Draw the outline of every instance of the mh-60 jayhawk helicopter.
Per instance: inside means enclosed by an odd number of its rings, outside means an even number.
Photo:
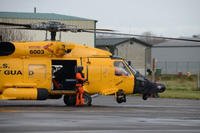
[[[20,24],[0,22],[0,25],[13,26],[17,29],[48,30],[51,34],[51,41],[29,42],[0,42],[0,100],[35,100],[58,99],[64,96],[63,100],[65,104],[71,106],[75,105],[76,100],[75,95],[76,91],[75,88],[76,82],[75,75],[77,66],[83,66],[85,75],[88,81],[84,86],[85,95],[84,93],[85,104],[91,105],[93,94],[110,95],[115,95],[118,103],[126,102],[126,95],[131,94],[142,94],[144,100],[146,100],[151,94],[165,92],[165,87],[163,84],[151,82],[134,69],[125,59],[119,57],[115,57],[109,52],[95,48],[72,43],[66,43],[55,40],[57,31],[86,32],[95,32],[90,29],[66,28],[66,25],[58,22],[47,22],[36,24]],[[59,82],[59,86],[55,85]]]

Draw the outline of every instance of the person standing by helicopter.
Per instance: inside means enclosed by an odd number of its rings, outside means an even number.
[[[83,105],[84,104],[84,100],[83,96],[84,92],[83,85],[86,80],[84,77],[84,76],[83,72],[82,74],[83,68],[82,66],[78,66],[77,68],[76,79],[77,80],[76,87],[76,106]]]

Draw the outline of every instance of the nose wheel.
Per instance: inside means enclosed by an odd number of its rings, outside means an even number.
[[[117,103],[121,103],[126,102],[126,96],[123,90],[118,90],[116,94],[116,99]]]
[[[143,94],[143,98],[142,96],[143,100],[147,100],[148,98],[148,94]]]

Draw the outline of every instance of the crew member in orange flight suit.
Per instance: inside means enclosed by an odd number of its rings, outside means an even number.
[[[76,87],[76,106],[83,105],[84,103],[83,93],[84,93],[83,85],[86,80],[84,77],[83,72],[82,74],[83,68],[82,66],[78,66],[77,68],[76,79],[77,80]]]

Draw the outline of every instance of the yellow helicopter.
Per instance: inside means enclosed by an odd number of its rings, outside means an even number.
[[[91,105],[92,101],[92,97],[96,94],[107,95],[115,95],[117,103],[126,102],[126,95],[131,94],[142,94],[144,100],[146,100],[151,94],[165,92],[165,85],[158,83],[151,82],[143,76],[136,70],[124,59],[119,57],[115,57],[109,52],[95,48],[81,45],[74,43],[66,43],[58,41],[55,41],[56,32],[61,31],[71,31],[71,29],[67,29],[63,24],[56,22],[47,22],[39,25],[29,24],[17,24],[0,22],[0,25],[20,26],[24,29],[43,30],[47,30],[51,32],[51,41],[31,42],[0,42],[0,100],[35,100],[58,99],[63,96],[64,103],[69,106],[74,106],[76,102],[76,81],[75,76],[77,66],[83,66],[85,76],[88,82],[84,86],[84,97],[86,105]],[[92,32],[82,29],[76,29],[76,32]]]

